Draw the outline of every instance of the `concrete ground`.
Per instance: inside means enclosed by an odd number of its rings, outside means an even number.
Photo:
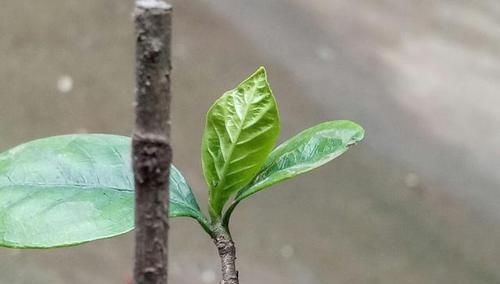
[[[206,191],[200,169],[199,150],[205,112],[213,100],[261,65],[266,65],[283,121],[281,140],[323,120],[344,118],[356,121],[367,127],[366,140],[333,163],[309,174],[275,187],[242,204],[233,219],[232,231],[238,246],[241,283],[348,284],[381,283],[387,284],[456,283],[487,284],[500,283],[500,198],[499,157],[500,83],[500,4],[495,0],[467,1],[396,0],[358,1],[325,0],[185,1],[174,1],[174,136],[175,163],[189,179],[201,203],[205,203]],[[0,150],[39,137],[72,132],[100,132],[126,134],[131,133],[133,85],[133,45],[130,3],[121,1],[75,0],[30,1],[20,0],[3,2],[0,16]],[[73,248],[38,251],[0,249],[0,283],[24,284],[39,283],[125,283],[131,271],[132,238],[130,234],[116,239],[99,241]],[[219,266],[212,243],[191,220],[178,219],[172,222],[170,270],[172,283],[217,283]]]

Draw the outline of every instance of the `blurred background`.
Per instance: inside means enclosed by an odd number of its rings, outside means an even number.
[[[242,283],[339,284],[500,283],[500,43],[500,2],[496,0],[376,0],[372,1],[308,0],[201,1],[175,0],[174,5],[173,76],[173,109],[174,163],[185,173],[205,209],[206,189],[200,167],[200,143],[206,110],[215,99],[262,65],[266,66],[280,108],[283,123],[281,141],[308,127],[325,120],[350,118],[366,127],[366,140],[335,161],[318,170],[260,193],[240,206],[233,218],[232,231],[238,247],[238,264]],[[129,135],[133,121],[134,43],[131,13],[133,1],[90,0],[10,1],[2,0],[0,12],[0,151],[39,137],[78,132],[99,132]],[[0,249],[0,284],[126,283],[132,267],[132,233],[121,237],[69,248],[39,251]],[[170,253],[171,283],[219,283],[219,261],[210,239],[190,219],[174,219],[171,226]]]

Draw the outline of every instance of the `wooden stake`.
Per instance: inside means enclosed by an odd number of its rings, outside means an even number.
[[[133,166],[135,182],[135,223],[136,223],[134,280],[136,284],[167,284],[167,275],[168,229],[169,173],[172,157],[170,141],[170,79],[171,63],[170,54],[171,20],[172,10],[171,6],[162,1],[152,0],[137,0],[134,15],[136,43],[136,118],[132,144]]]

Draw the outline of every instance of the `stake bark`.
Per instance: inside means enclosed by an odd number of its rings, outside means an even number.
[[[168,233],[169,173],[172,157],[172,152],[170,142],[170,77],[171,65],[170,52],[171,20],[172,10],[171,6],[162,1],[152,0],[136,1],[134,14],[136,47],[136,100],[135,109],[136,117],[132,143],[133,166],[135,183],[135,250],[134,283],[139,284],[167,284],[167,271]]]

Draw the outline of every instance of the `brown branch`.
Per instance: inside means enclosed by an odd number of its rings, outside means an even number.
[[[221,229],[215,231],[213,239],[218,251],[221,261],[221,265],[222,279],[220,284],[239,284],[238,272],[236,268],[236,252],[235,245],[230,236],[225,230]]]
[[[169,171],[172,158],[172,152],[170,144],[170,72],[171,68],[170,53],[171,19],[171,6],[162,1],[150,0],[136,1],[134,14],[136,38],[136,121],[132,144],[133,166],[135,182],[135,218],[136,228],[134,280],[136,284],[167,284],[167,273],[168,231]]]

